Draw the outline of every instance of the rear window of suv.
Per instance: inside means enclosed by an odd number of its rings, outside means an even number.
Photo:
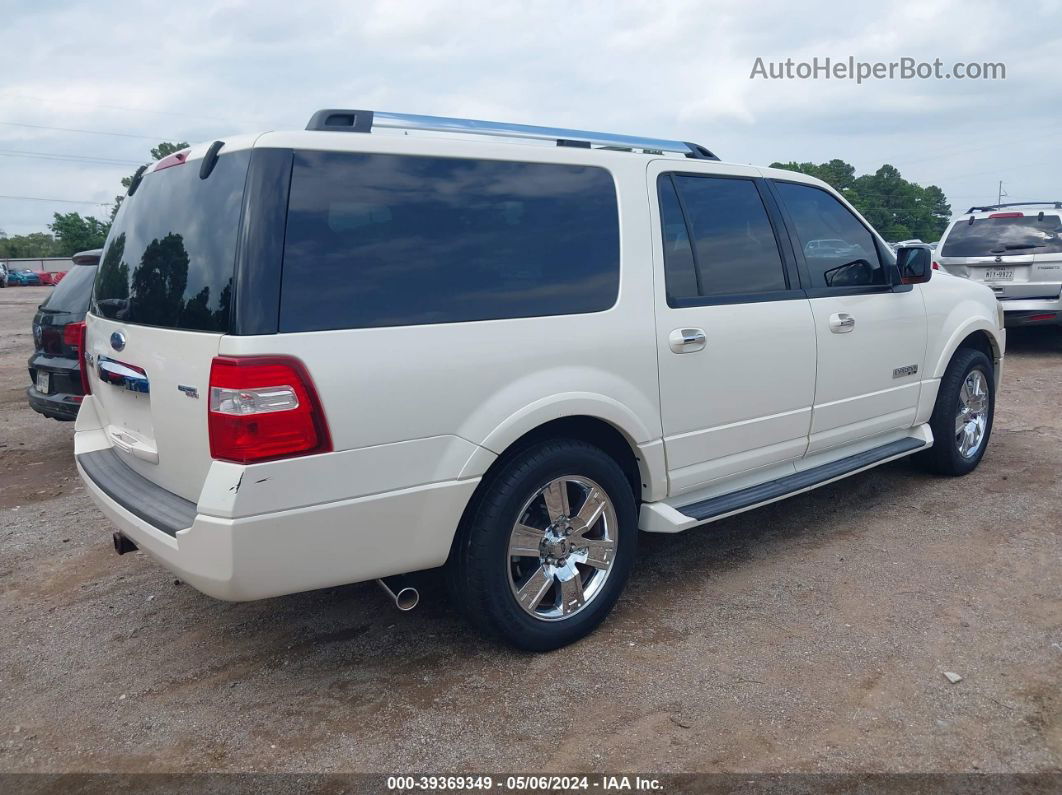
[[[87,311],[92,291],[92,285],[97,269],[96,265],[73,265],[58,284],[54,288],[47,300],[41,305],[41,309],[57,312],[77,314],[83,314]]]
[[[284,251],[279,329],[283,332],[425,324],[584,313],[604,310],[615,304],[619,282],[619,228],[615,185],[609,172],[597,167],[418,156],[300,151],[295,152]]]
[[[993,257],[998,256],[1055,253],[1062,253],[1062,222],[1059,215],[1045,215],[1041,220],[1038,215],[1020,217],[975,219],[972,224],[967,220],[959,221],[954,225],[944,241],[939,253],[940,257]]]
[[[228,330],[237,238],[244,185],[250,157],[249,150],[221,155],[209,177],[201,179],[197,160],[145,175],[137,190],[122,203],[106,242],[94,288],[93,313],[129,323],[192,330],[224,332]]]

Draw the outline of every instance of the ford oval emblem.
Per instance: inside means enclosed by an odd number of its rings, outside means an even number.
[[[126,345],[126,339],[124,334],[120,331],[114,331],[110,337],[110,343],[112,348],[116,351],[122,351]]]

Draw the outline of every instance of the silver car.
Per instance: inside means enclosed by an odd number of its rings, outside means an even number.
[[[1062,323],[1062,202],[1031,202],[974,207],[961,217],[951,222],[938,247],[936,261],[942,269],[953,275],[984,283],[992,289],[1004,309],[1006,326],[1037,325],[1057,325]]]

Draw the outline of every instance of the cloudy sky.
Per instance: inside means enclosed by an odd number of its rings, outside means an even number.
[[[727,161],[762,164],[772,161],[846,159],[862,174],[888,161],[914,182],[940,184],[957,212],[974,203],[994,201],[1000,179],[1010,200],[1062,199],[1062,81],[1062,1],[919,0],[859,5],[811,0],[604,2],[485,2],[282,0],[214,0],[208,3],[4,0],[0,40],[0,227],[10,235],[44,230],[53,213],[73,210],[105,216],[120,183],[160,140],[207,140],[237,132],[303,127],[315,108],[350,107],[490,119],[676,138],[703,143]],[[946,72],[954,62],[1004,62],[1006,80],[769,81],[749,78],[756,59],[807,61],[814,57],[871,61],[940,58]]]

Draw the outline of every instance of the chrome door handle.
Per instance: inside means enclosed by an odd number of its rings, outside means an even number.
[[[854,317],[846,313],[837,313],[830,316],[829,321],[829,326],[832,333],[849,333],[854,329],[856,321]]]
[[[669,334],[669,344],[672,351],[676,353],[686,353],[699,351],[706,347],[706,334],[702,329],[694,328],[683,328],[674,330]]]
[[[149,380],[143,371],[104,356],[99,356],[97,362],[97,375],[102,382],[122,387],[130,391],[149,395],[150,389]]]

